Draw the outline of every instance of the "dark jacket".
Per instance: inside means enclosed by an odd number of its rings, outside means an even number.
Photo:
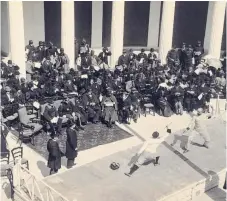
[[[121,55],[118,60],[118,65],[128,65],[129,63],[128,56],[127,55],[123,56],[125,55]]]
[[[70,128],[67,128],[66,132],[67,136],[66,147],[66,152],[65,154],[66,158],[71,159],[72,159],[76,158],[78,153],[77,150],[74,149],[77,149],[77,131]]]
[[[73,110],[73,105],[69,104],[71,103],[62,102],[58,109],[59,116],[62,117],[63,115],[72,114]]]
[[[49,153],[48,162],[48,164],[47,164],[49,168],[57,170],[61,168],[61,157],[63,154],[60,149],[59,146],[58,142],[53,140],[54,139],[50,139],[47,144],[47,149]]]
[[[101,61],[103,63],[108,64],[108,56],[111,56],[113,54],[109,51],[107,52],[103,52],[99,53],[98,57]]]
[[[58,114],[56,108],[54,106],[50,107],[46,106],[43,114],[44,118],[48,121],[52,121],[50,120],[52,119],[57,116],[58,116]]]

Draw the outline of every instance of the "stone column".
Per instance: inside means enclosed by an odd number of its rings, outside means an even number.
[[[75,36],[74,14],[74,1],[62,1],[61,4],[61,47],[64,48],[65,53],[68,55],[70,62],[70,68],[75,68],[75,55],[74,40]]]
[[[166,57],[168,52],[172,47],[173,29],[174,21],[175,5],[175,1],[164,1],[163,3],[162,18],[160,34],[159,45],[159,57],[162,63],[162,64],[166,64]]]
[[[24,30],[24,26],[23,7],[23,2],[21,1],[10,1],[8,2],[9,14],[9,27],[10,43],[10,47],[11,57],[12,61],[20,67],[20,77],[22,77],[26,78],[26,74],[25,55],[25,45]]]
[[[103,2],[101,1],[92,1],[92,23],[91,40],[91,47],[94,48],[98,48],[102,47],[102,40],[103,18]]]
[[[112,4],[112,15],[111,34],[111,51],[112,53],[110,65],[113,69],[117,63],[117,61],[119,57],[122,53],[123,49],[123,45],[124,29],[124,10],[125,2],[123,1],[113,1]]]
[[[149,22],[148,32],[148,36],[147,47],[152,48],[158,48],[158,44],[159,30],[160,14],[161,10],[161,1],[151,1],[150,4]]]
[[[204,48],[207,53],[215,58],[220,58],[221,47],[223,31],[224,21],[225,16],[225,12],[226,2],[224,1],[210,1],[209,4],[207,18],[206,29],[204,41]]]

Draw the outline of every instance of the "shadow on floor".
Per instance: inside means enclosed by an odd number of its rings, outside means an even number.
[[[37,165],[42,175],[45,177],[49,175],[50,169],[46,166],[48,165],[43,162],[43,161],[39,161],[38,160]]]

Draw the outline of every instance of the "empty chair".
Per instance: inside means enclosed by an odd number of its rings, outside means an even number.
[[[27,159],[23,158],[23,147],[17,147],[11,150],[11,151],[13,159],[14,165],[20,161],[21,159],[21,165],[24,165],[25,164],[28,170],[29,168],[29,163]]]
[[[27,129],[31,129],[32,130],[32,134],[34,134],[40,131],[43,127],[40,123],[36,123],[41,121],[37,119],[35,119],[35,115],[29,115],[28,116],[27,111],[25,107],[23,107],[19,109],[18,112],[20,122],[24,131],[24,135],[25,134],[25,130]],[[27,132],[30,133],[30,132],[31,131]]]

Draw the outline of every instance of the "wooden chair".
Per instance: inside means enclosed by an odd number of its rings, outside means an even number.
[[[14,165],[19,162],[20,159],[21,161],[21,165],[24,165],[25,164],[28,170],[29,168],[29,163],[27,159],[23,158],[23,147],[17,147],[11,150],[11,151],[13,159]]]
[[[42,130],[43,126],[40,124],[40,120],[39,119],[35,119],[36,116],[34,115],[28,115],[25,107],[18,109],[18,113],[20,122],[18,132],[19,130],[19,139],[17,140],[21,140],[22,143],[24,141],[22,140],[30,139],[34,146],[34,135]]]
[[[151,96],[149,95],[145,95],[143,98],[142,102],[144,113],[145,118],[147,114],[153,113],[153,116],[155,116],[155,110],[154,105],[151,101]]]
[[[34,127],[28,128],[24,128],[21,123],[18,124],[18,128],[17,130],[19,134],[17,142],[18,144],[20,140],[20,145],[21,147],[22,143],[30,142],[33,146],[35,145],[34,140]]]

